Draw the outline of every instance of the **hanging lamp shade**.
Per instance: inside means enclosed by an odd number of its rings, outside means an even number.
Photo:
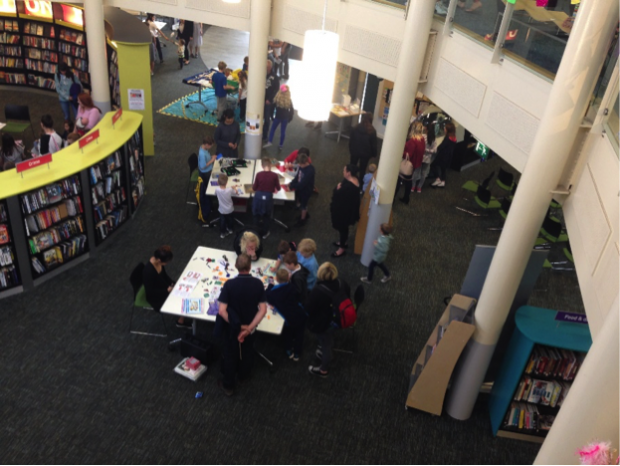
[[[305,34],[303,53],[302,72],[299,81],[299,86],[295,96],[298,107],[298,113],[301,118],[311,121],[324,121],[328,119],[333,102],[333,95],[338,53],[339,36],[335,33],[323,30],[308,30]]]
[[[241,0],[221,0],[225,3],[227,3],[236,4],[241,3]]]

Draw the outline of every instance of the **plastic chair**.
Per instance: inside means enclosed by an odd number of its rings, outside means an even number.
[[[506,219],[511,205],[511,200],[507,198],[504,198],[501,203],[501,208],[500,206],[499,212],[502,217],[502,218]]]
[[[540,232],[543,237],[549,241],[553,243],[560,242],[564,242],[568,241],[568,235],[563,231],[562,224],[558,219],[552,216],[548,213],[543,222]]]
[[[478,205],[484,209],[500,209],[501,205],[498,200],[493,197],[488,189],[482,185],[480,185],[476,193],[475,200]]]
[[[186,204],[197,205],[197,202],[188,201],[188,193],[193,183],[197,183],[199,175],[198,168],[198,158],[196,153],[192,153],[188,158],[189,174],[188,186],[186,190]]]
[[[492,179],[496,172],[492,171],[482,182],[479,182],[471,180],[466,182],[461,188],[475,193],[478,189],[481,186],[486,189],[489,185]]]
[[[514,183],[514,175],[511,173],[504,170],[500,168],[497,176],[496,183],[501,189],[508,192],[512,191]]]
[[[134,299],[133,299],[129,330],[133,334],[161,337],[164,338],[169,338],[168,330],[164,320],[163,315],[159,312],[166,334],[151,333],[132,330],[133,317],[135,308],[137,307],[152,311],[153,309],[146,299],[145,289],[143,285],[143,271],[145,266],[143,263],[139,263],[132,272],[129,279],[133,290]]]
[[[35,137],[34,130],[32,126],[28,106],[7,104],[5,107],[5,112],[6,126],[2,130],[3,132],[12,133],[20,133],[23,141],[25,130],[30,127],[34,141]]]

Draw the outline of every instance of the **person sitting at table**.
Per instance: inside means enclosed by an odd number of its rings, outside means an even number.
[[[227,101],[227,90],[235,88],[227,84],[228,81],[226,72],[227,68],[227,64],[223,61],[218,62],[218,70],[212,77],[212,83],[217,101],[217,118],[219,122],[222,118],[222,116],[228,106]]]
[[[273,194],[279,192],[281,188],[277,174],[271,171],[271,161],[267,156],[261,159],[261,165],[263,170],[257,173],[252,188],[255,194],[253,200],[252,209],[255,223],[261,232],[263,239],[267,238],[270,233],[271,216],[273,207]]]
[[[224,111],[222,119],[216,128],[214,136],[217,146],[217,155],[222,154],[223,157],[238,158],[238,146],[241,136],[239,123],[235,121],[234,112],[230,108]]]
[[[40,124],[42,130],[42,134],[39,140],[34,141],[34,146],[31,152],[34,158],[39,156],[57,152],[63,148],[63,142],[61,136],[56,133],[52,116],[47,114],[42,116]]]
[[[174,288],[174,282],[168,275],[164,266],[171,262],[173,255],[170,246],[164,245],[156,249],[149,261],[145,266],[143,272],[143,285],[145,289],[146,299],[156,312],[161,312],[161,309],[170,293]],[[185,321],[183,316],[177,320],[176,326],[180,328],[186,328],[191,327],[191,321]]]
[[[246,254],[254,261],[259,260],[263,250],[263,248],[257,232],[251,228],[245,228],[238,233],[233,243],[233,247],[237,255]]]

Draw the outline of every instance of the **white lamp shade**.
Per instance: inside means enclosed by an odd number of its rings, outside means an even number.
[[[338,53],[339,35],[333,32],[321,30],[308,30],[305,34],[301,72],[298,89],[295,96],[299,117],[311,121],[323,121],[328,119],[333,103],[333,96]]]
[[[225,3],[229,3],[236,4],[241,3],[241,0],[221,0]]]

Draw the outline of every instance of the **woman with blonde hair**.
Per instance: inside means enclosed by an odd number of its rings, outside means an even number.
[[[262,253],[263,248],[258,234],[254,229],[247,228],[240,231],[235,238],[233,245],[233,247],[237,255],[246,254],[250,257],[253,262],[259,259]]]
[[[239,113],[239,118],[240,122],[245,122],[247,103],[247,81],[248,77],[246,72],[242,70],[238,73],[239,85],[238,95]]]
[[[424,129],[423,124],[419,121],[415,121],[412,126],[410,138],[406,143],[403,153],[402,160],[408,160],[411,165],[410,170],[410,174],[400,173],[394,197],[398,194],[400,187],[404,186],[405,191],[403,197],[399,199],[403,203],[408,204],[414,176],[417,170],[421,169],[423,159],[426,147],[426,141],[423,133]]]
[[[279,150],[282,150],[283,144],[285,138],[287,125],[292,121],[294,114],[294,109],[291,98],[290,89],[286,84],[283,84],[274,99],[275,115],[267,143],[262,147],[266,148],[271,146],[277,126],[281,125]]]

